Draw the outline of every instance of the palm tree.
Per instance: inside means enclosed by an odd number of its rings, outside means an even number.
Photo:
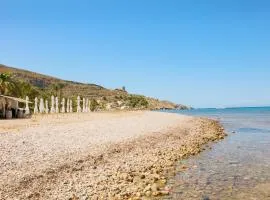
[[[0,73],[0,94],[6,95],[4,94],[6,94],[14,88],[14,86],[15,86],[13,81],[12,78],[11,74],[7,73]]]
[[[22,98],[24,98],[26,96],[31,96],[33,92],[33,89],[30,83],[22,81],[16,81],[16,89],[14,91],[15,94],[13,95],[20,96]]]

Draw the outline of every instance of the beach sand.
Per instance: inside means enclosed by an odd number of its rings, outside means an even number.
[[[30,119],[16,120],[0,120],[0,199],[7,199],[140,199],[149,199],[168,194],[170,188],[166,187],[166,178],[175,171],[175,162],[188,156],[197,154],[203,149],[203,145],[211,141],[221,139],[226,135],[218,122],[208,119],[189,117],[184,115],[145,111],[130,112],[92,113],[46,115],[35,116]]]

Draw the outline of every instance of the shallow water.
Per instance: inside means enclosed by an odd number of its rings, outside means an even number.
[[[202,199],[206,200],[219,199],[244,199],[259,200],[270,199],[270,107],[263,108],[245,108],[223,109],[204,109],[188,111],[169,111],[178,113],[199,116],[204,116],[219,120],[223,125],[226,131],[229,135],[225,139],[214,144],[210,148],[198,155],[178,163],[178,168],[184,165],[189,169],[176,173],[176,176],[171,178],[169,184],[172,188],[171,195],[164,199]]]

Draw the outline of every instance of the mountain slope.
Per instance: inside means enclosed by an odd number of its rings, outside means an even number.
[[[94,109],[100,110],[127,109],[176,109],[174,108],[183,109],[188,109],[188,107],[181,105],[180,106],[171,102],[165,101],[160,101],[160,100],[140,95],[134,95],[129,93],[122,89],[117,89],[113,90],[107,89],[99,85],[93,84],[87,84],[71,81],[64,80],[50,76],[45,75],[37,73],[0,64],[0,73],[11,73],[16,81],[28,83],[34,88],[36,92],[36,96],[41,96],[44,98],[48,98],[52,95],[56,95],[61,97],[70,98],[75,100],[77,96],[79,96],[91,99],[95,103],[96,107]]]

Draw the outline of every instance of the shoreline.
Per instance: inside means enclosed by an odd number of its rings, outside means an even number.
[[[7,159],[15,155],[14,161],[23,158],[19,164],[6,161],[4,166],[5,172],[0,174],[0,195],[6,199],[18,198],[39,199],[131,199],[149,199],[168,194],[170,190],[166,185],[166,181],[169,175],[175,172],[175,162],[192,155],[197,154],[203,150],[204,144],[224,138],[225,134],[223,129],[218,122],[210,119],[190,117],[176,114],[142,111],[135,112],[103,113],[96,113],[81,115],[70,115],[54,116],[43,118],[39,116],[25,121],[23,127],[15,133],[11,126],[6,133],[0,135],[1,143],[0,155]],[[20,158],[15,152],[24,150]],[[16,146],[2,140],[6,140],[10,142],[16,141]],[[39,144],[32,143],[36,139],[41,140]],[[45,155],[40,155],[42,150],[47,151]],[[54,144],[42,144],[49,141]],[[30,131],[37,130],[36,134]],[[35,123],[35,128],[30,126]],[[10,151],[4,151],[10,147]],[[61,133],[67,130],[66,134]],[[33,148],[28,146],[33,144]],[[56,139],[61,141],[54,141]]]

